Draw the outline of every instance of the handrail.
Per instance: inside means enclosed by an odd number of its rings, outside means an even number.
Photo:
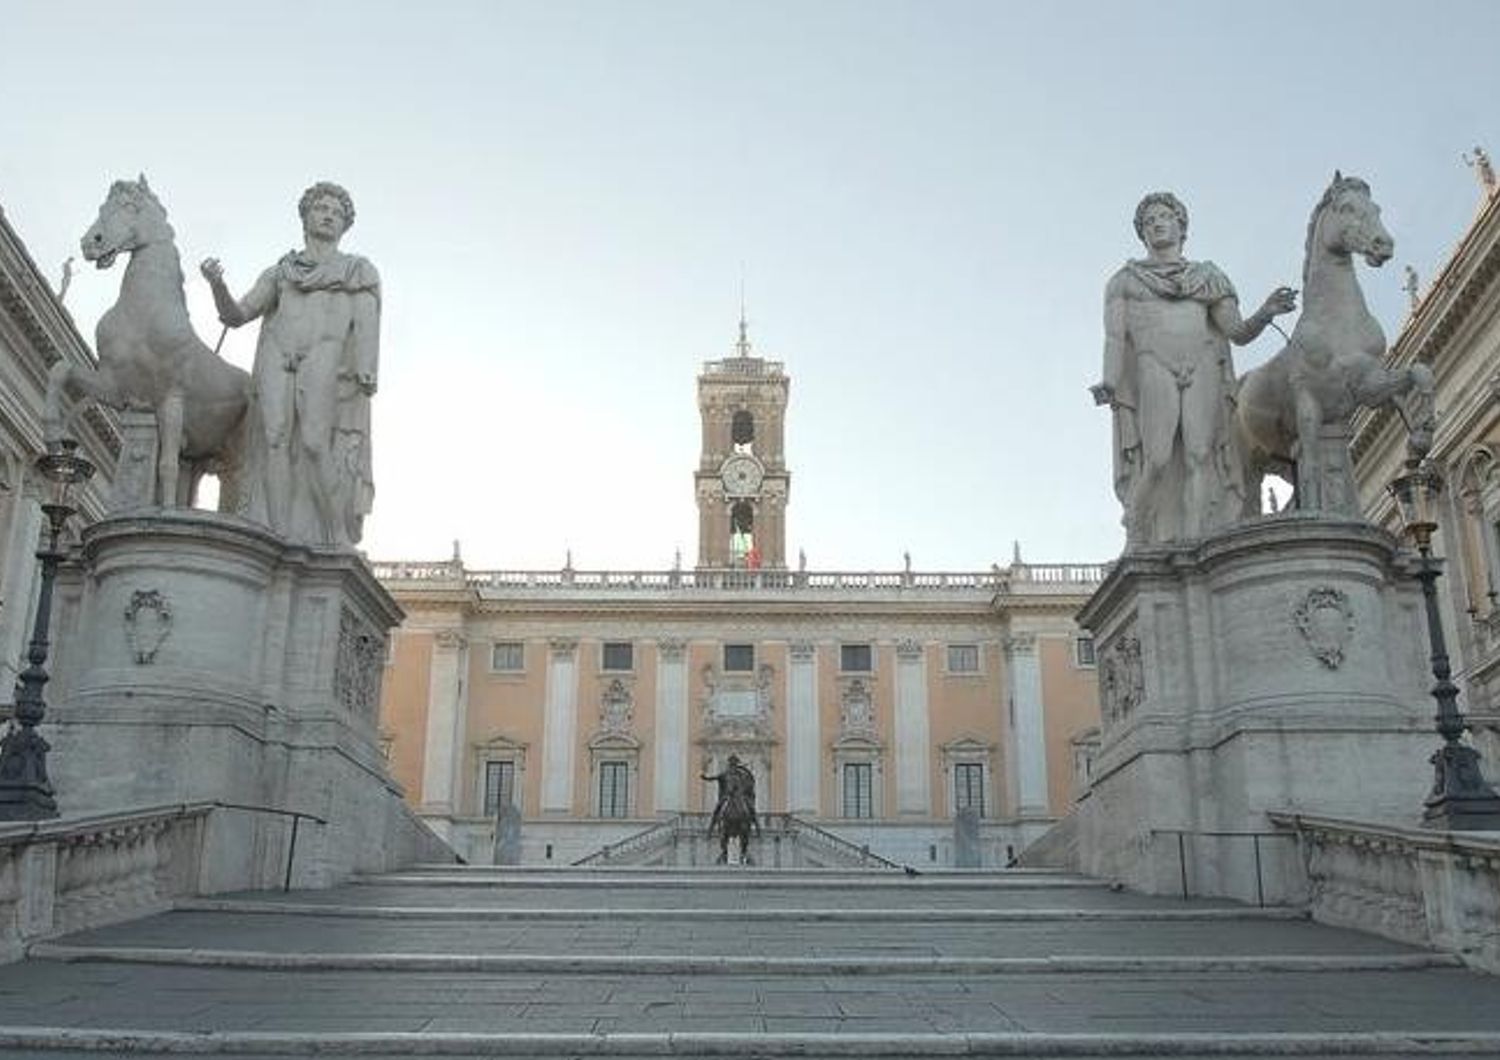
[[[210,804],[221,808],[292,817],[292,825],[286,859],[286,865],[283,886],[283,893],[290,892],[293,866],[300,823],[301,819],[308,819],[326,827],[327,820],[314,814],[278,808],[228,802],[216,800]]]
[[[873,862],[890,869],[908,869],[905,865],[892,861],[870,851],[868,845],[855,844],[819,826],[790,813],[766,815],[770,817],[781,817],[787,825],[792,826],[789,830],[794,831],[801,830],[816,836],[835,848],[859,857],[863,863]]]
[[[681,814],[671,818],[659,821],[638,832],[632,834],[619,842],[604,844],[600,849],[572,862],[571,867],[581,867],[597,862],[607,862],[616,854],[623,850],[633,850],[643,845],[642,841],[657,833],[676,832]]]
[[[1190,897],[1189,893],[1185,851],[1185,837],[1189,835],[1213,838],[1251,838],[1253,842],[1256,878],[1257,905],[1265,907],[1260,838],[1297,839],[1297,833],[1281,830],[1199,830],[1154,828],[1149,831],[1151,835],[1175,835],[1177,839],[1181,892],[1184,899]]]

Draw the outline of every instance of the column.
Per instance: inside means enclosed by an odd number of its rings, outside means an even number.
[[[788,812],[820,815],[820,779],[821,747],[819,707],[817,693],[817,671],[815,646],[809,641],[792,641],[789,646],[788,684],[786,698],[788,714],[787,732]]]
[[[1011,736],[1017,780],[1018,812],[1022,815],[1046,815],[1049,811],[1045,733],[1040,669],[1036,634],[1020,632],[1005,639],[1009,691],[1013,720]]]
[[[925,652],[921,643],[905,637],[896,644],[895,733],[894,741],[897,814],[928,814],[931,810],[928,700]]]
[[[686,643],[680,639],[662,639],[657,642],[657,671],[655,717],[655,732],[654,803],[658,813],[674,813],[687,810],[685,785],[687,768],[688,684]]]
[[[541,793],[541,812],[566,813],[572,811],[578,696],[577,639],[553,639],[550,644],[545,696]]]
[[[428,705],[421,796],[422,810],[451,817],[461,812],[460,784],[464,737],[466,726],[467,682],[465,678],[467,658],[467,640],[456,630],[441,630],[435,633],[429,672]]]

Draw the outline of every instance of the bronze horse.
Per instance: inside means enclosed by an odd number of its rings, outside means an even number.
[[[717,775],[704,775],[701,779],[717,781],[719,788],[719,796],[708,830],[710,837],[717,829],[720,840],[720,850],[717,863],[726,864],[728,860],[728,848],[731,838],[738,838],[741,864],[752,864],[747,848],[751,833],[759,834],[760,828],[756,808],[754,775],[741,763],[736,755],[730,755],[725,770]]]

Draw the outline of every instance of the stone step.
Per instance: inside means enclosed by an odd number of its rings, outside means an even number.
[[[58,942],[37,942],[28,947],[28,956],[39,960],[308,971],[409,971],[453,973],[712,976],[778,976],[1075,975],[1251,973],[1301,972],[1334,973],[1464,967],[1460,957],[1432,953],[1213,955],[990,957],[921,956],[788,957],[663,954],[597,954],[402,952],[303,952],[187,947],[78,945]]]
[[[828,1060],[851,1057],[905,1060],[933,1057],[1004,1058],[1051,1058],[1057,1060],[1115,1057],[1203,1060],[1230,1057],[1254,1060],[1277,1057],[1329,1060],[1357,1057],[1408,1060],[1438,1056],[1493,1057],[1500,1054],[1500,1035],[1489,1033],[1398,1034],[1343,1032],[1320,1034],[1146,1034],[1126,1035],[993,1033],[957,1034],[746,1034],[722,1033],[529,1034],[521,1033],[411,1034],[391,1033],[307,1034],[263,1032],[182,1033],[129,1030],[78,1031],[66,1027],[0,1028],[0,1049],[13,1056],[16,1049],[58,1060],[92,1060],[99,1056],[213,1056],[223,1060],[268,1060],[290,1056],[334,1058],[417,1055],[433,1060],[481,1057],[610,1057],[620,1060],[672,1057]]]
[[[732,918],[610,917],[605,909],[592,916],[567,917],[515,915],[466,919],[327,917],[315,913],[235,915],[187,910],[75,934],[57,943],[77,947],[238,950],[301,953],[591,954],[601,956],[906,957],[1041,957],[1374,955],[1421,953],[1416,949],[1368,935],[1297,921],[1260,918],[1090,920],[1082,927],[1070,920],[963,920],[948,922],[898,917],[883,922],[815,919],[800,922],[789,912],[776,917]]]
[[[644,877],[642,873],[599,870],[541,877],[531,872],[465,871],[451,869],[440,871],[391,873],[354,877],[352,885],[416,885],[456,887],[492,887],[510,885],[537,885],[552,889],[566,888],[601,889],[617,886],[636,886],[654,889],[819,890],[884,890],[985,892],[1024,889],[1111,889],[1111,882],[1081,876],[1054,874],[905,875],[900,873],[833,873],[822,875],[801,874],[791,877],[777,870],[708,870],[696,873],[675,870]]]
[[[1082,908],[1076,907],[1002,908],[978,907],[933,908],[919,907],[881,907],[861,908],[793,906],[770,909],[722,906],[702,908],[652,908],[610,905],[572,908],[536,905],[456,905],[452,906],[378,905],[267,899],[178,899],[175,910],[250,915],[279,915],[436,921],[514,919],[537,921],[561,920],[648,921],[732,921],[872,923],[987,923],[1072,921],[1307,921],[1307,912],[1301,908],[1197,905],[1183,908],[1163,907]]]

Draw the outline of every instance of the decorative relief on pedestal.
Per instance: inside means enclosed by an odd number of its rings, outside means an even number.
[[[657,647],[659,658],[663,661],[682,661],[686,648],[686,641],[681,638],[662,638],[657,640]]]
[[[861,736],[875,738],[877,731],[873,696],[867,681],[858,678],[849,681],[842,689],[840,722],[842,738]]]
[[[911,660],[920,658],[923,653],[923,644],[915,638],[907,637],[897,640],[895,647],[898,658]]]
[[[577,650],[578,642],[577,638],[549,638],[549,647],[553,656],[559,658],[570,658]]]
[[[1341,590],[1331,586],[1317,586],[1307,591],[1293,610],[1292,621],[1305,640],[1313,656],[1330,669],[1337,669],[1342,663],[1355,628],[1354,611],[1347,595]]]
[[[334,693],[339,705],[352,714],[374,719],[378,706],[381,675],[384,666],[385,648],[384,640],[369,623],[348,608],[341,609],[334,679]]]
[[[132,595],[124,614],[127,640],[134,660],[137,664],[146,665],[153,663],[157,653],[170,633],[173,619],[170,607],[160,590],[136,590]]]
[[[1139,705],[1145,697],[1144,678],[1140,642],[1135,636],[1127,634],[1116,638],[1107,645],[1098,658],[1097,668],[1103,719],[1106,726],[1113,725],[1125,720]]]
[[[604,733],[624,735],[630,733],[632,727],[633,713],[632,693],[623,680],[617,678],[612,680],[605,690],[601,699],[600,714],[600,731]]]
[[[791,658],[797,660],[809,660],[814,657],[816,649],[814,643],[809,640],[794,640],[789,643],[789,653]]]

